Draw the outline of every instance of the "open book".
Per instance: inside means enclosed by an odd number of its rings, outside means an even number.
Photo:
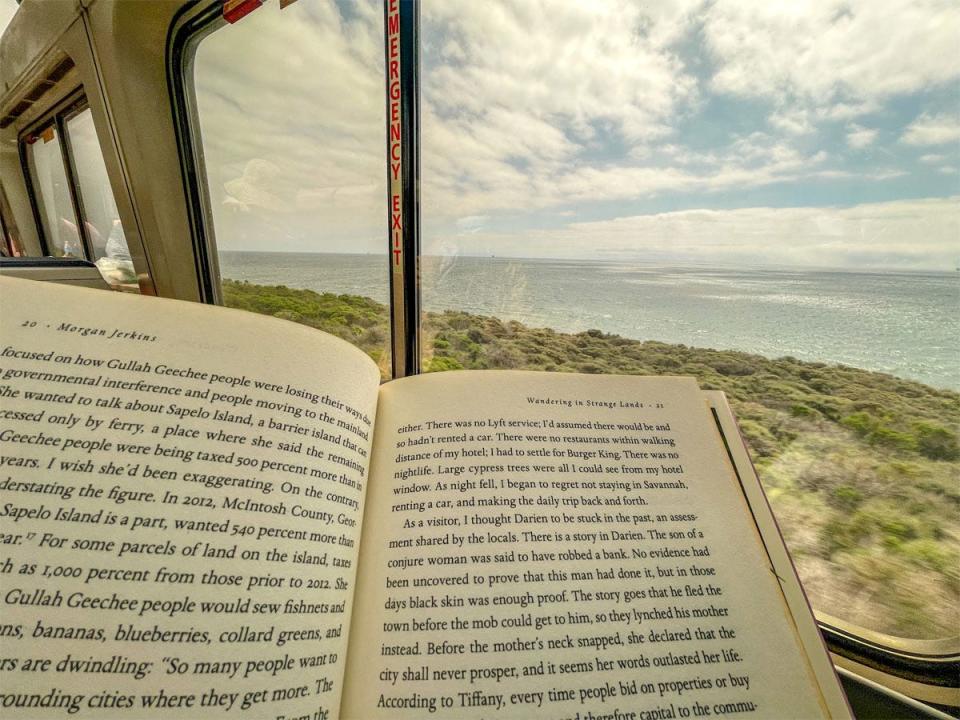
[[[381,385],[374,362],[345,342],[296,324],[220,308],[0,278],[0,524],[0,717],[192,718],[527,718],[850,717],[844,697],[723,395],[701,392],[693,379],[483,371],[418,376]]]

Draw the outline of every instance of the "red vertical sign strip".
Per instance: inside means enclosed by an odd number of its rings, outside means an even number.
[[[387,0],[387,51],[386,55],[387,67],[387,99],[389,136],[388,140],[389,164],[390,226],[391,247],[394,273],[402,273],[403,241],[402,180],[403,155],[401,139],[401,92],[400,69],[400,23],[399,0]]]

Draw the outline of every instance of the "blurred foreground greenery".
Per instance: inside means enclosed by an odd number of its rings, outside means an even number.
[[[571,334],[461,312],[425,313],[423,362],[425,371],[495,368],[591,373],[693,375],[704,389],[722,389],[728,396],[812,604],[816,609],[877,631],[904,637],[933,638],[956,635],[960,613],[960,470],[960,394],[875,372],[784,357],[773,360],[752,354],[633,340],[595,330]],[[370,354],[387,379],[389,322],[386,307],[368,298],[228,281],[223,283],[226,305],[303,323],[348,340]]]

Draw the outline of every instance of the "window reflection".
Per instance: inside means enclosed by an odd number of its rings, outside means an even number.
[[[91,244],[92,258],[108,283],[115,288],[136,291],[138,287],[136,275],[124,232],[95,130],[91,111],[87,108],[66,119],[65,125],[70,144],[87,236]]]
[[[51,124],[39,131],[28,139],[27,152],[34,178],[33,186],[42,224],[48,252],[55,257],[69,257],[83,259],[86,255],[78,228],[78,222],[70,195],[70,189],[64,164],[60,138],[55,125]]]

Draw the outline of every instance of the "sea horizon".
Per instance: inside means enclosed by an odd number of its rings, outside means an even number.
[[[782,272],[811,272],[869,274],[928,274],[960,277],[960,258],[955,268],[949,269],[919,268],[893,268],[885,266],[868,266],[856,267],[809,265],[785,265],[757,263],[692,261],[680,258],[659,258],[651,259],[624,257],[588,258],[552,256],[529,256],[498,254],[445,253],[441,254],[422,253],[420,258],[451,258],[518,260],[537,262],[640,264],[645,265],[671,267],[711,268],[730,270],[766,270]],[[335,256],[377,258],[389,264],[389,256],[384,252],[343,252],[284,250],[250,250],[220,249],[218,253],[273,255]]]
[[[841,364],[885,373],[960,392],[960,273],[943,271],[841,269],[703,264],[653,261],[429,255],[421,257],[422,300],[425,311],[457,310],[569,333],[595,329],[629,338],[759,354],[771,358],[790,356],[807,361]],[[368,297],[385,304],[388,297],[388,267],[383,254],[221,251],[221,274],[224,278]]]

